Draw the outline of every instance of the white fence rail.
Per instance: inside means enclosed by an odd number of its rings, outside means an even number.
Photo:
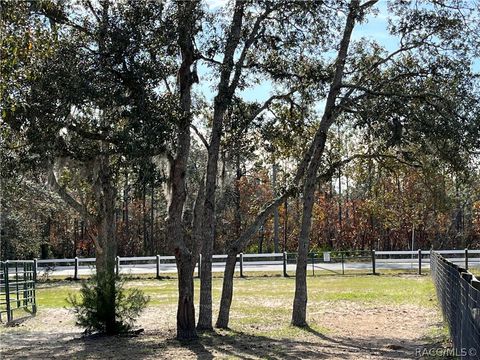
[[[430,252],[421,250],[415,251],[373,251],[333,252],[310,254],[312,271],[321,270],[336,272],[344,274],[346,270],[366,270],[375,274],[378,269],[405,270],[412,269],[417,270],[421,275],[422,269],[428,269],[430,265]],[[284,276],[288,276],[288,271],[294,271],[296,257],[296,253],[262,253],[260,254],[238,254],[237,259],[237,269],[242,277],[245,271],[261,271],[265,272],[282,271]],[[174,256],[158,256],[124,257],[116,257],[116,273],[145,274],[155,274],[159,278],[161,273],[171,273],[177,271]],[[88,275],[95,272],[95,258],[77,258],[64,259],[39,259],[35,261],[38,273],[68,276],[78,279],[82,275]],[[464,268],[473,267],[480,267],[480,250],[468,250],[434,250],[438,253],[448,256],[448,260]],[[226,254],[213,255],[212,271],[223,272],[227,256]],[[201,261],[200,255],[195,271],[197,276]]]

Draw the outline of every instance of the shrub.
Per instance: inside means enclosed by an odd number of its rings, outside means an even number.
[[[76,324],[85,328],[86,332],[91,333],[96,332],[101,333],[112,332],[107,330],[107,325],[109,313],[108,305],[108,299],[106,302],[105,284],[98,281],[97,275],[93,275],[91,279],[83,282],[80,291],[80,296],[69,294],[67,301],[71,306],[77,320]],[[118,277],[113,278],[114,283],[115,311],[115,323],[113,333],[123,333],[131,330],[135,322],[146,306],[149,299],[140,289],[125,289],[125,283],[126,279]]]

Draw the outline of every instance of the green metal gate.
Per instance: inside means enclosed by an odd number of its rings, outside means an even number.
[[[36,296],[35,292],[36,272],[34,261],[22,260],[8,260],[0,262],[0,321],[4,321],[4,313],[8,322],[13,321],[14,310],[21,309],[31,314],[36,314]]]

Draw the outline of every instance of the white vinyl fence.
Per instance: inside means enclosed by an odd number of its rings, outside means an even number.
[[[430,265],[430,251],[421,250],[415,251],[373,251],[345,251],[318,253],[309,253],[309,268],[312,272],[325,271],[344,274],[350,271],[371,273],[375,274],[380,270],[412,270],[421,274],[422,270],[429,269]],[[279,272],[286,276],[295,271],[296,253],[264,253],[260,254],[239,254],[237,258],[237,270],[242,277],[245,272]],[[72,258],[68,259],[35,259],[38,277],[51,275],[76,279],[82,276],[88,276],[95,272],[95,258]],[[175,256],[157,256],[129,257],[117,257],[116,269],[118,274],[154,274],[159,277],[163,274],[176,273]],[[453,263],[463,268],[480,268],[480,250],[435,250],[435,252],[442,255]],[[227,255],[213,255],[212,272],[223,272]],[[197,263],[195,270],[197,277],[199,267]]]

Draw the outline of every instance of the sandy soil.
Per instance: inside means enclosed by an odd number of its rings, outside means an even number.
[[[286,329],[285,337],[264,335],[273,329],[253,325],[229,331],[218,331],[213,334],[203,334],[197,342],[183,345],[174,339],[175,333],[174,319],[159,308],[151,307],[143,314],[137,325],[146,331],[137,336],[95,337],[83,337],[81,331],[74,324],[73,316],[66,309],[55,309],[45,310],[15,327],[2,330],[0,334],[2,359],[182,359],[204,359],[223,358],[256,359],[262,358],[273,359],[409,359],[416,358],[414,349],[434,346],[430,334],[441,324],[438,312],[433,308],[418,307],[410,305],[379,306],[373,305],[368,306],[346,301],[332,303],[324,302],[315,304],[308,315],[315,326],[326,330],[318,331],[313,329],[299,330]],[[285,324],[279,324],[280,329]]]

